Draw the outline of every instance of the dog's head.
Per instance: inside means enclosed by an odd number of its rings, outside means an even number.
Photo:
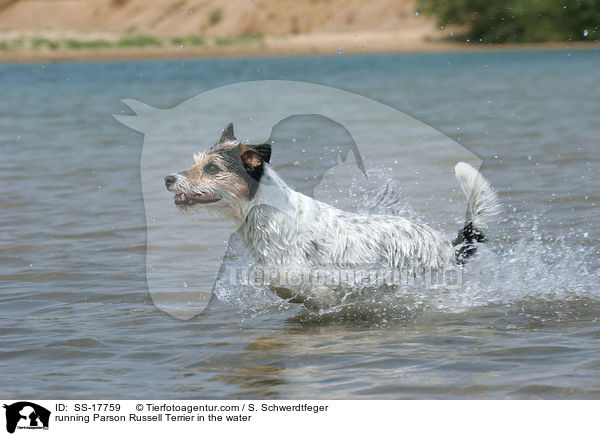
[[[264,170],[264,164],[270,162],[271,148],[270,144],[250,145],[241,144],[234,136],[233,124],[229,123],[224,130],[216,144],[208,150],[194,155],[194,165],[187,170],[165,176],[165,183],[168,190],[175,193],[174,200],[176,206],[185,211],[196,210],[203,207],[212,210],[218,211],[227,216],[240,217],[255,194]]]

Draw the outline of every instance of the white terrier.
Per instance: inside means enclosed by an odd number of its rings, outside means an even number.
[[[174,201],[178,208],[186,211],[204,208],[217,212],[235,221],[240,236],[252,256],[261,264],[288,267],[293,266],[310,268],[329,266],[354,268],[369,265],[410,271],[425,270],[432,271],[463,263],[476,252],[477,243],[486,241],[483,231],[486,227],[486,218],[498,212],[498,203],[493,189],[477,170],[462,161],[455,166],[455,174],[467,199],[468,209],[466,223],[453,242],[428,226],[398,216],[361,214],[346,212],[295,191],[286,184],[269,165],[272,147],[268,144],[254,145],[241,144],[234,136],[233,126],[230,122],[214,147],[194,156],[195,164],[188,170],[166,176],[165,181],[168,190],[175,193]],[[298,290],[271,286],[274,293],[290,301],[318,307],[314,294],[310,298],[299,294]],[[322,288],[317,295],[323,295]]]

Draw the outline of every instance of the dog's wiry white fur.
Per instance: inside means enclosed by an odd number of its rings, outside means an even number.
[[[320,266],[332,265],[349,267],[371,265],[382,267],[416,269],[422,268],[436,270],[454,262],[454,250],[450,240],[428,226],[414,222],[402,217],[390,215],[369,215],[346,212],[297,192],[287,186],[269,165],[265,164],[264,175],[254,198],[248,202],[244,220],[239,223],[239,232],[251,255],[262,263],[281,265]],[[456,166],[456,175],[469,201],[469,213],[475,224],[483,226],[487,217],[496,212],[497,204],[494,192],[479,172],[464,162]],[[270,206],[274,191],[295,206],[295,213]]]

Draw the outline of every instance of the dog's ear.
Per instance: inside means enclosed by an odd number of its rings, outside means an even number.
[[[268,144],[253,145],[249,145],[241,144],[240,147],[240,157],[242,161],[245,165],[249,167],[254,168],[261,166],[264,162],[268,163],[270,161],[271,151],[271,146]]]
[[[218,141],[219,144],[222,143],[237,141],[234,135],[234,128],[233,123],[229,123],[225,128],[222,133]]]
[[[248,146],[251,148],[259,154],[263,162],[269,163],[270,162],[271,154],[271,146],[272,145],[264,143],[266,144],[250,145]]]
[[[242,144],[240,146],[240,157],[243,164],[250,168],[256,168],[261,166],[263,161],[259,153],[254,149],[246,145]]]

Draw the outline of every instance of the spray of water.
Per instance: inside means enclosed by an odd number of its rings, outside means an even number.
[[[326,321],[331,319],[358,320],[370,319],[383,324],[396,321],[409,322],[417,317],[465,313],[472,310],[495,307],[513,311],[530,312],[533,317],[550,310],[555,316],[563,307],[567,309],[573,305],[593,307],[600,305],[600,271],[596,244],[571,231],[558,237],[547,235],[541,230],[536,216],[522,216],[506,211],[495,224],[496,228],[490,243],[481,246],[476,257],[467,264],[462,271],[460,283],[440,281],[426,284],[418,279],[413,283],[390,286],[362,281],[358,284],[336,287],[336,300],[316,309],[309,309],[284,301],[269,291],[266,286],[249,284],[233,285],[227,280],[220,280],[214,288],[217,298],[236,307],[243,316],[253,317],[266,312],[281,311],[301,312],[303,319],[313,321]],[[350,196],[353,210],[381,213],[397,213],[417,220],[421,219],[403,200],[400,188],[380,169],[369,173],[370,180],[375,179],[381,188],[375,195],[357,181],[353,183]],[[241,254],[232,266],[246,266],[253,261]]]

